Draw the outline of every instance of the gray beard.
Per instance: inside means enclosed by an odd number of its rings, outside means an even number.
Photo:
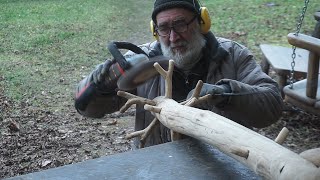
[[[194,34],[192,39],[188,42],[183,40],[183,41],[176,43],[176,45],[186,45],[187,48],[185,53],[175,52],[173,51],[171,45],[167,46],[160,40],[161,45],[161,49],[163,53],[164,56],[169,57],[169,58],[174,60],[176,66],[186,72],[188,71],[201,59],[202,55],[202,48],[206,45],[206,41],[204,37],[200,32],[199,30],[194,30]]]

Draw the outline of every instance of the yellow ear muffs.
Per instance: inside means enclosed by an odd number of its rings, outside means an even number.
[[[207,34],[209,32],[211,25],[211,21],[208,10],[206,7],[201,7],[200,10],[200,17],[201,17],[200,21],[200,25],[201,33],[203,34]],[[155,30],[155,25],[153,21],[151,19],[150,23],[150,27],[152,34],[157,41],[159,41],[159,37],[156,31]]]
[[[150,23],[150,27],[152,34],[157,41],[159,40],[159,37],[156,31],[155,30],[155,25],[153,21],[151,19]]]
[[[201,7],[200,10],[200,16],[201,18],[200,23],[201,33],[204,34],[208,33],[210,29],[211,25],[211,21],[208,10],[206,7]]]

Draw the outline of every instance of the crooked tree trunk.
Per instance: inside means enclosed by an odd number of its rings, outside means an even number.
[[[172,83],[171,79],[173,68],[173,60],[169,60],[169,71],[164,71],[157,62],[154,65],[157,70],[166,80],[166,97],[158,97],[151,101],[136,96],[125,92],[118,92],[119,95],[130,99],[120,111],[125,111],[131,104],[138,103],[145,104],[144,108],[149,111],[157,118],[154,122],[158,120],[164,125],[173,131],[187,135],[208,143],[214,146],[230,156],[240,161],[258,174],[266,179],[286,179],[290,180],[295,179],[320,179],[320,170],[317,166],[318,161],[313,161],[309,160],[318,153],[318,149],[308,152],[303,153],[302,157],[295,153],[285,148],[280,145],[288,134],[287,129],[284,128],[277,138],[275,142],[249,129],[226,118],[212,112],[190,107],[197,101],[204,101],[207,97],[199,97],[199,93],[202,87],[202,81],[199,81],[191,98],[182,105],[171,99]],[[152,125],[139,133],[133,133],[132,137],[138,134],[143,136],[142,140],[148,135]],[[319,155],[316,155],[317,160],[320,159]]]
[[[320,179],[320,169],[310,162],[275,142],[251,130],[215,113],[181,105],[174,100],[162,97],[158,97],[154,99],[158,111],[153,113],[161,123],[172,130],[198,139],[214,146],[230,156],[238,160],[247,166],[261,176],[267,179]],[[151,110],[151,108],[145,106],[145,108]]]

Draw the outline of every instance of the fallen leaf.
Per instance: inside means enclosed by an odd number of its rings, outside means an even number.
[[[53,162],[50,160],[43,160],[41,164],[41,167],[45,167],[51,164]]]
[[[238,31],[234,32],[234,34],[238,36],[243,36],[247,34],[246,32]]]
[[[117,124],[117,120],[115,119],[114,119],[110,121],[106,124],[109,125],[116,125]]]

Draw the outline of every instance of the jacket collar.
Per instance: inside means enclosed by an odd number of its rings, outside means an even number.
[[[203,76],[206,76],[208,72],[208,67],[212,66],[212,64],[217,67],[219,67],[220,66],[222,62],[228,54],[228,53],[224,48],[220,46],[220,44],[212,32],[209,32],[205,35],[204,35],[206,39],[206,45],[203,50],[203,54],[202,58],[192,69],[190,73],[192,74],[196,74],[203,77],[204,78]]]
[[[208,62],[209,63],[213,61],[218,64],[220,64],[223,59],[228,55],[228,53],[220,44],[212,32],[211,31],[204,35],[206,39],[207,43],[203,51],[204,56],[203,57],[204,61]]]

